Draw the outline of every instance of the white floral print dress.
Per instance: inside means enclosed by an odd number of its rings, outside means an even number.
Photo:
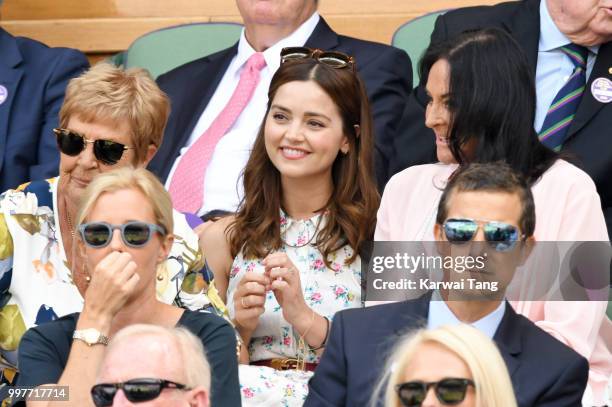
[[[330,255],[331,268],[326,268],[322,255],[315,246],[317,227],[322,228],[326,215],[318,215],[306,220],[297,220],[290,218],[281,211],[281,236],[286,245],[279,251],[286,253],[299,271],[303,293],[307,305],[320,314],[332,320],[335,313],[343,309],[362,306],[360,282],[361,276],[361,262],[359,257],[348,266],[344,262],[354,252],[348,244]],[[289,370],[281,371],[270,368],[251,365],[240,365],[240,380],[243,406],[302,406],[308,391],[307,382],[313,373],[307,371]],[[250,360],[254,361],[278,358],[297,358],[299,335],[283,317],[281,308],[272,292],[268,292],[265,304],[265,310],[253,335],[249,348]],[[240,252],[235,259],[230,272],[227,299],[230,316],[234,316],[233,295],[244,274],[248,272],[263,273],[262,259],[246,259]],[[310,351],[305,357],[305,361],[311,363],[319,362],[315,352]]]

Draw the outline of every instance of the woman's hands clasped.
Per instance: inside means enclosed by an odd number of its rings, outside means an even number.
[[[311,311],[304,299],[301,284],[301,280],[299,271],[289,258],[286,253],[279,252],[268,255],[263,261],[265,268],[265,275],[269,276],[271,282],[271,286],[277,301],[282,309],[284,319],[292,325],[298,320],[310,315]]]

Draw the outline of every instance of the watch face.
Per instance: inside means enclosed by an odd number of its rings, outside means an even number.
[[[83,331],[83,336],[86,342],[92,344],[97,342],[100,336],[99,332],[94,329],[87,329]]]

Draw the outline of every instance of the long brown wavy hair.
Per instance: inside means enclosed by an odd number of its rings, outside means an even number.
[[[374,180],[372,120],[365,88],[358,75],[347,68],[339,69],[330,67],[313,59],[302,59],[283,63],[273,77],[269,90],[266,114],[259,131],[252,152],[244,170],[244,196],[234,220],[228,227],[229,239],[232,256],[236,256],[241,248],[246,258],[261,258],[283,246],[280,231],[280,211],[283,199],[280,173],[268,157],[265,146],[264,131],[271,105],[278,90],[284,84],[295,81],[313,81],[327,93],[338,108],[343,122],[343,131],[349,142],[349,152],[345,154],[339,152],[332,166],[333,192],[327,204],[319,210],[327,212],[326,224],[317,232],[316,247],[322,254],[326,265],[330,267],[328,256],[348,243],[354,250],[353,255],[346,260],[349,264],[354,261],[363,243],[373,236],[380,197]]]

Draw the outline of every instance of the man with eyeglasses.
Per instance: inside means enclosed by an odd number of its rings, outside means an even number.
[[[201,341],[184,328],[169,328],[153,325],[137,324],[125,328],[118,332],[109,343],[97,377],[97,381],[91,391],[93,402],[96,407],[136,405],[148,401],[147,406],[182,407],[209,407],[211,374]]]
[[[417,299],[360,309],[341,311],[333,319],[330,337],[320,363],[310,383],[306,407],[324,406],[367,405],[390,350],[399,336],[409,330],[422,327],[433,328],[443,325],[465,323],[472,325],[495,341],[508,368],[519,407],[573,407],[579,405],[587,383],[588,363],[584,358],[515,312],[504,298],[504,293],[517,267],[529,257],[535,224],[535,212],[532,194],[526,183],[505,164],[473,164],[455,175],[448,183],[439,204],[434,234],[439,253],[454,256],[458,254],[470,254],[476,257],[486,255],[486,267],[480,276],[473,270],[460,273],[445,268],[442,282],[459,284],[458,286],[442,285],[436,290],[428,290]],[[482,283],[496,281],[496,290],[483,289]],[[472,284],[466,281],[469,274],[474,280]]]
[[[181,66],[159,77],[158,83],[171,99],[172,109],[166,129],[164,141],[148,168],[163,180],[177,210],[203,215],[213,210],[235,211],[243,195],[241,177],[266,110],[268,89],[273,75],[280,65],[280,51],[287,47],[305,47],[345,53],[354,57],[357,71],[366,87],[374,120],[376,139],[375,164],[379,184],[382,188],[388,176],[388,164],[393,154],[392,141],[406,101],[412,88],[411,65],[408,55],[402,50],[386,45],[340,35],[333,31],[317,10],[318,0],[236,0],[237,5],[244,22],[244,29],[238,42],[229,48]]]

